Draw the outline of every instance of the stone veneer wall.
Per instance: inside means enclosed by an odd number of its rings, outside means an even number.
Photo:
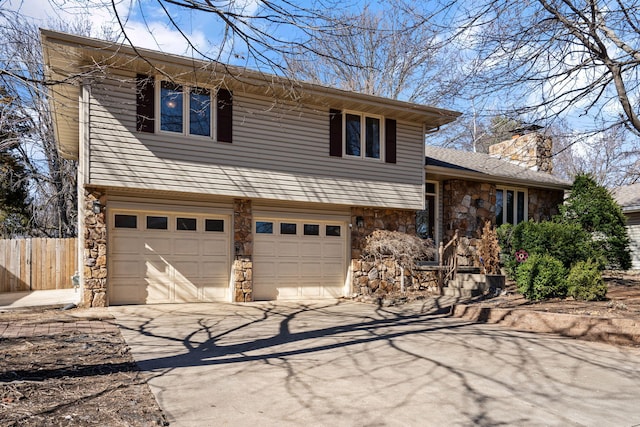
[[[496,184],[483,183],[463,180],[450,180],[443,183],[443,235],[445,243],[451,240],[456,230],[459,230],[460,240],[458,251],[458,261],[460,266],[469,266],[474,265],[476,256],[476,248],[478,244],[479,234],[484,224],[488,220],[495,222]]]
[[[253,300],[253,271],[252,259],[253,245],[252,220],[252,207],[251,200],[245,199],[234,199],[234,244],[235,258],[233,264],[234,292],[234,302],[249,302]]]
[[[538,221],[548,220],[559,213],[558,206],[564,202],[564,190],[544,190],[530,188],[532,189],[528,189],[528,219]]]
[[[403,232],[408,234],[415,235],[416,231],[415,218],[417,212],[409,210],[383,209],[378,209],[355,207],[351,209],[351,222],[352,226],[351,233],[351,259],[359,259],[362,254],[362,249],[365,243],[365,238],[376,229],[380,229]],[[364,224],[363,227],[357,227],[357,218],[362,216]]]
[[[388,293],[399,292],[402,287],[402,274],[404,274],[404,280],[405,292],[409,293],[427,290],[437,292],[438,288],[437,277],[437,273],[433,271],[424,271],[420,270],[410,271],[397,266],[395,262],[391,259],[385,259],[377,261],[373,261],[360,259],[352,259],[352,266],[353,275],[352,284],[352,293],[363,296],[380,296]]]
[[[460,266],[471,266],[477,264],[476,248],[479,243],[480,235],[484,223],[488,220],[495,224],[496,185],[492,184],[461,180],[444,181],[443,208],[444,242],[450,241],[456,230],[460,231],[461,240],[458,252],[458,260]],[[538,221],[547,220],[558,213],[558,207],[563,201],[564,194],[563,190],[547,190],[528,188],[528,219]]]
[[[355,207],[351,209],[351,268],[352,276],[351,285],[353,294],[368,296],[384,294],[390,292],[400,291],[403,273],[405,277],[405,288],[407,292],[422,290],[431,287],[437,286],[436,277],[432,272],[415,271],[413,272],[396,266],[394,261],[389,259],[376,262],[362,259],[362,250],[364,246],[366,237],[375,230],[380,229],[403,232],[412,235],[416,234],[416,226],[415,222],[416,212],[411,210],[379,209]],[[357,227],[357,217],[362,217],[364,223],[362,227]]]
[[[84,250],[83,254],[84,266],[84,282],[82,299],[81,304],[84,307],[105,307],[107,303],[106,285],[107,281],[107,229],[106,229],[104,208],[106,201],[104,194],[96,190],[86,189],[84,200]],[[103,207],[103,211],[97,214],[93,212],[93,204],[97,199]]]
[[[499,158],[505,160],[523,167],[538,171],[552,173],[552,139],[539,133],[530,133],[518,137],[489,146],[489,154],[493,157]]]

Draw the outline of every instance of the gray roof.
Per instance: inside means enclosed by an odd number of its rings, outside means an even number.
[[[640,182],[635,184],[619,187],[613,190],[612,193],[615,199],[620,206],[623,207],[623,210],[640,210]]]
[[[458,175],[465,177],[502,182],[509,182],[536,187],[569,188],[572,183],[548,173],[536,171],[502,160],[492,157],[484,153],[477,153],[431,146],[426,146],[425,150],[427,171],[446,171],[447,175],[453,176]]]

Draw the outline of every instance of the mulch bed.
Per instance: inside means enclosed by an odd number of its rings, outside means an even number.
[[[109,320],[74,318],[69,312],[57,310],[0,313],[0,421],[1,426],[140,426],[169,425],[136,365],[117,327]]]
[[[603,276],[608,286],[607,299],[603,301],[576,301],[571,298],[563,299],[553,299],[539,302],[529,301],[516,291],[516,285],[512,282],[508,282],[504,292],[500,296],[490,297],[480,297],[466,303],[475,304],[493,308],[511,308],[538,311],[569,314],[607,318],[623,318],[640,320],[640,274],[627,274],[608,272]]]

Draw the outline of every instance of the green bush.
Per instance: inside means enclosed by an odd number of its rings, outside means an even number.
[[[578,223],[559,223],[548,221],[538,222],[528,221],[523,222],[512,228],[501,228],[499,235],[500,243],[504,247],[511,248],[509,253],[505,256],[505,266],[510,277],[515,278],[519,264],[515,258],[515,253],[523,248],[529,255],[539,254],[548,254],[561,262],[565,269],[569,270],[574,263],[591,258],[595,260],[602,260],[603,256],[601,251],[594,246],[590,233],[586,232]]]
[[[607,287],[602,277],[598,264],[590,259],[576,263],[571,269],[567,279],[568,289],[568,294],[577,300],[594,301],[606,299]]]
[[[569,196],[563,205],[559,206],[560,214],[555,221],[578,224],[593,237],[593,245],[600,250],[604,258],[607,268],[625,270],[631,268],[631,257],[629,247],[630,241],[626,227],[626,219],[620,207],[606,188],[596,182],[593,176],[585,174],[579,174],[575,179]]]
[[[566,297],[567,293],[566,270],[561,261],[548,254],[539,255],[534,253],[523,263],[518,267],[516,275],[516,283],[519,291],[529,300],[542,300],[556,297],[561,298]]]

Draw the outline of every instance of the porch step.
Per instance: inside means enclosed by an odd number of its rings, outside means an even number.
[[[443,289],[443,293],[445,296],[466,297],[471,297],[478,296],[484,293],[489,288],[486,284],[484,275],[477,273],[461,273],[459,272],[454,280],[450,281]]]
[[[469,298],[478,296],[482,294],[482,291],[478,289],[467,289],[457,288],[445,287],[441,290],[443,290],[443,295],[446,296],[462,298]]]
[[[448,283],[448,287],[452,288],[463,289],[470,289],[472,290],[477,289],[483,291],[487,289],[484,275],[477,273],[458,273],[455,279]]]

